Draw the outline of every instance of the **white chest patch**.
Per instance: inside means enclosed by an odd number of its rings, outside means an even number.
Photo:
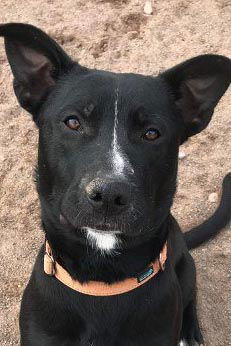
[[[112,234],[104,232],[101,233],[97,230],[90,228],[86,227],[82,228],[87,232],[87,238],[89,242],[92,247],[98,249],[103,253],[108,253],[113,252],[113,250],[117,247],[119,243],[119,239],[118,238],[115,234]]]
[[[115,172],[118,176],[123,174],[125,169],[129,170],[131,173],[135,173],[131,166],[127,158],[123,154],[118,142],[118,96],[119,90],[117,87],[115,94],[115,102],[114,115],[115,113],[114,124],[113,136],[112,147],[112,160],[113,168]]]

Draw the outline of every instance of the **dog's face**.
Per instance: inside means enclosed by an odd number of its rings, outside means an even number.
[[[88,71],[79,76],[74,68],[69,76],[65,78],[65,88],[60,84],[43,109],[39,120],[40,138],[39,173],[39,190],[48,210],[53,212],[59,222],[59,214],[75,228],[92,236],[97,233],[110,235],[105,246],[109,246],[108,242],[113,243],[119,238],[118,233],[126,236],[139,237],[146,233],[151,233],[160,226],[169,211],[175,189],[178,147],[180,142],[179,121],[174,109],[174,105],[170,102],[164,81],[155,78],[136,75],[116,74],[93,71]]]
[[[192,59],[156,77],[143,76],[132,74],[118,74],[86,69],[71,60],[53,40],[36,28],[21,24],[0,25],[0,35],[5,36],[6,50],[15,78],[14,83],[15,92],[21,105],[31,113],[39,128],[38,192],[40,196],[44,223],[55,230],[65,238],[72,237],[83,243],[89,242],[104,251],[109,251],[117,247],[141,242],[148,238],[158,236],[158,230],[169,213],[175,191],[179,145],[189,137],[203,130],[210,121],[214,108],[230,83],[231,75],[231,64],[229,59],[219,56],[203,56]]]

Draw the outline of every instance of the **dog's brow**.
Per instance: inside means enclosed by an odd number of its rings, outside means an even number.
[[[82,116],[85,118],[86,118],[90,117],[93,112],[95,108],[95,105],[91,102],[76,102],[69,105],[65,106],[59,110],[59,111],[58,115],[62,117],[65,116],[72,114],[74,115],[74,114]]]
[[[93,111],[95,107],[96,106],[92,103],[91,103],[87,105],[86,105],[83,110],[84,115],[89,116]]]

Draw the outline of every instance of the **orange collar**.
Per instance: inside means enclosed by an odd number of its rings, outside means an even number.
[[[52,252],[51,248],[47,240],[45,243],[44,268],[44,272],[48,275],[56,277],[60,281],[65,285],[69,287],[74,290],[87,295],[98,296],[109,296],[116,295],[128,292],[132,290],[141,286],[152,278],[160,272],[158,271],[164,271],[165,267],[165,263],[167,259],[167,242],[165,243],[163,248],[160,254],[158,259],[153,262],[136,278],[129,278],[122,281],[111,284],[103,283],[105,282],[92,281],[83,284],[76,280],[73,280],[69,273],[57,262],[53,259]]]

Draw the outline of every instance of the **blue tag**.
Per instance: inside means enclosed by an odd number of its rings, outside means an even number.
[[[138,283],[142,282],[143,281],[148,278],[148,277],[154,273],[154,271],[153,266],[149,266],[151,267],[147,268],[147,270],[140,274],[137,278]]]

